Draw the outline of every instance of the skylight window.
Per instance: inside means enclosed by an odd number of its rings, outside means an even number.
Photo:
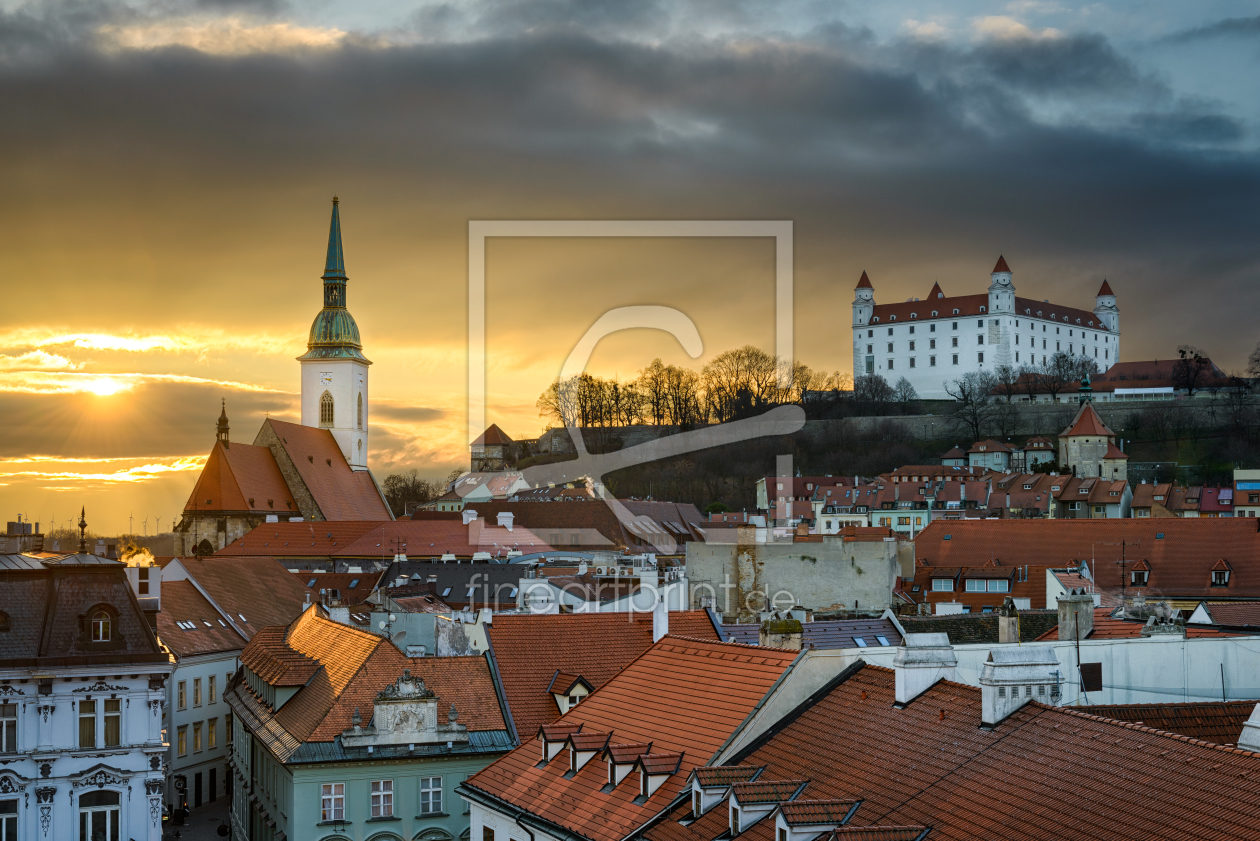
[[[243,614],[238,613],[238,617],[240,618],[242,622],[248,622],[248,621],[243,615]]]
[[[880,646],[890,646],[890,642],[885,636],[881,635],[877,635],[876,638]]]
[[[360,579],[351,579],[349,586],[350,589],[354,589],[359,583]]]
[[[868,647],[866,640],[862,637],[854,637],[854,641],[857,646],[863,648]]]
[[[308,582],[306,586],[309,588],[313,588],[315,585],[317,581],[317,579],[313,578],[311,578]]]
[[[448,597],[452,591],[452,587],[446,587],[442,593],[442,597]]]
[[[1160,540],[1164,539],[1164,534],[1165,533],[1161,532],[1156,534],[1156,539]]]

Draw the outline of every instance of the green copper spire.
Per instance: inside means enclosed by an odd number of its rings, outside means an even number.
[[[340,221],[339,214],[339,200],[335,195],[332,201],[333,205],[330,226],[325,268],[323,277],[325,281],[335,279],[346,280]]]
[[[345,271],[338,198],[334,197],[323,280],[323,308],[313,321],[308,340],[308,351],[298,360],[351,358],[370,363],[361,352],[362,346],[357,325],[346,308],[348,279]]]

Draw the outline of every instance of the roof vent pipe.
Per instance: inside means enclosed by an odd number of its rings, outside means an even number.
[[[907,633],[904,638],[903,645],[898,648],[894,661],[896,704],[900,706],[909,703],[941,679],[954,680],[958,661],[946,633]]]

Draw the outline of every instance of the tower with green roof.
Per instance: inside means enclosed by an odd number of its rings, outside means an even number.
[[[359,330],[347,307],[347,275],[345,270],[338,199],[334,196],[324,273],[322,277],[323,306],[311,326],[306,353],[298,358],[302,371],[302,425],[329,429],[349,463],[356,470],[367,470],[369,397],[368,386],[368,369],[371,363],[363,354]]]

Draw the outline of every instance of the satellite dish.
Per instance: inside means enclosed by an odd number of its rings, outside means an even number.
[[[405,630],[399,632],[393,636],[393,641],[397,642],[402,640],[406,637],[407,633]]]
[[[380,621],[379,623],[378,621],[378,628],[383,630],[386,626],[386,624],[384,621]]]

